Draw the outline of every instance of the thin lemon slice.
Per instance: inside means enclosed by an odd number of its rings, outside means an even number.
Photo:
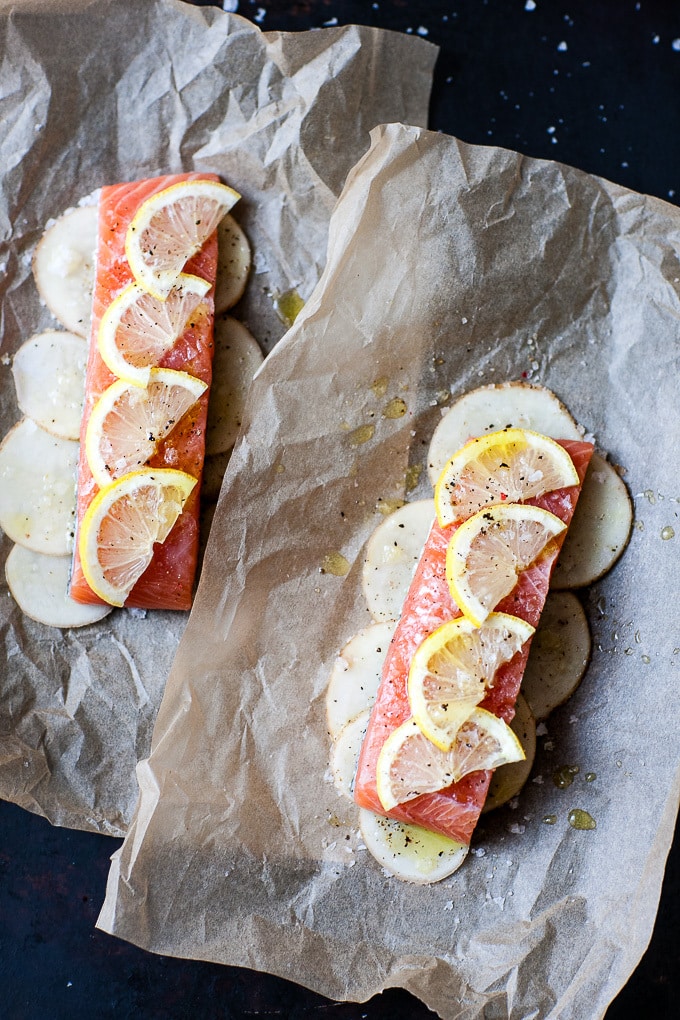
[[[241,197],[235,190],[218,182],[206,180],[192,180],[177,183],[151,196],[143,202],[130,223],[126,235],[125,250],[130,268],[137,283],[150,293],[162,300],[168,296],[189,258],[198,252],[223,218]]]
[[[383,746],[377,760],[376,782],[378,797],[386,811],[422,795],[447,788],[471,772],[495,768],[506,763],[524,759],[524,752],[518,739],[505,722],[487,711],[477,708],[458,731],[453,747],[445,752],[436,747],[421,731],[415,719],[410,718],[390,735]]]
[[[144,469],[124,476],[98,492],[85,514],[80,526],[79,551],[83,572],[90,587],[98,596],[111,605],[122,606],[135,584],[150,564],[155,544],[164,542],[175,524],[197,481],[187,473],[170,469]]]
[[[174,345],[194,316],[204,315],[207,309],[200,310],[210,285],[205,279],[189,274],[180,274],[165,301],[151,294],[135,283],[128,285],[105,310],[99,326],[98,345],[102,359],[114,375],[140,386],[147,386],[150,371]]]
[[[445,526],[466,518],[488,505],[523,502],[554,490],[579,484],[579,478],[569,454],[554,440],[534,432],[518,428],[508,428],[479,437],[471,441],[450,458],[440,475],[435,490],[436,512],[441,525]]]
[[[152,369],[148,387],[142,388],[119,379],[104,391],[91,412],[86,431],[86,455],[93,477],[100,488],[121,477],[146,465],[157,449],[160,442],[168,436],[207,388],[207,383],[186,373],[167,369]]]
[[[480,511],[471,517],[455,531],[447,549],[446,574],[453,599],[466,617],[477,626],[481,625],[488,615],[515,586],[519,574],[538,558],[551,540],[566,529],[566,525],[556,516],[541,508],[519,504],[504,504]]]
[[[500,613],[491,613],[479,629],[463,616],[439,627],[420,644],[412,660],[408,681],[408,691],[411,710],[421,732],[441,750],[448,751],[453,745],[460,727],[483,699],[488,689],[493,686],[495,674],[500,666],[511,659],[534,633],[533,627],[517,617]]]

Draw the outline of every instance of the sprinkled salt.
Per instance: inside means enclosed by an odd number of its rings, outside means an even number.
[[[266,15],[266,9],[262,8],[258,8],[256,13],[254,16],[254,21],[258,23],[262,23]]]
[[[222,9],[226,12],[231,13],[235,13],[238,9],[239,4],[239,0],[223,0],[222,5]]]
[[[525,11],[534,11],[537,7],[535,0],[526,0],[525,5]]]
[[[326,27],[334,27],[338,25],[338,19],[337,17],[333,17],[327,21],[323,22],[323,26]]]
[[[525,826],[517,823],[513,823],[508,827],[508,831],[514,834],[523,834],[526,828]]]
[[[680,52],[680,38],[677,38],[672,41],[671,45],[673,50],[677,52]]]
[[[429,30],[425,27],[423,26],[419,26],[416,31],[419,36],[426,36],[429,34]]]
[[[557,49],[558,51],[563,52],[567,51],[568,47],[566,41],[562,41],[558,44]]]

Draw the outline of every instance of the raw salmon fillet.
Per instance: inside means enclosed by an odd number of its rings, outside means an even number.
[[[102,604],[102,600],[91,590],[84,577],[78,553],[78,531],[84,514],[98,490],[89,468],[85,451],[86,428],[93,407],[103,392],[116,378],[101,359],[96,341],[102,314],[111,302],[133,279],[125,254],[125,238],[128,225],[144,199],[172,185],[186,180],[219,180],[215,174],[189,173],[161,177],[103,188],[100,196],[98,238],[91,329],[81,433],[77,499],[76,542],[70,591],[71,598],[81,603]],[[129,607],[185,610],[190,608],[198,553],[200,481],[204,458],[208,392],[207,388],[200,399],[159,447],[148,466],[181,469],[199,480],[165,543],[156,545],[150,565],[134,586],[125,603]],[[184,271],[203,278],[213,284],[205,299],[206,314],[196,314],[174,346],[159,363],[159,367],[187,372],[210,385],[212,376],[214,293],[217,265],[217,236],[215,232],[206,242],[201,250],[187,262]]]
[[[402,609],[402,615],[387,653],[381,681],[360,756],[355,782],[354,797],[358,804],[379,814],[417,824],[468,845],[485,800],[492,773],[488,771],[471,773],[445,790],[419,796],[386,812],[379,800],[376,787],[376,762],[381,749],[389,734],[411,716],[407,690],[409,667],[416,650],[425,638],[442,624],[461,615],[450,593],[445,570],[447,545],[458,524],[442,528],[435,519]],[[563,534],[550,543],[541,557],[519,576],[515,588],[495,609],[518,617],[536,627],[548,592],[550,576],[564,538]],[[528,656],[530,641],[497,671],[493,686],[479,706],[510,722],[515,714],[515,704]],[[571,521],[581,487],[575,486],[552,492],[529,502],[553,513],[567,524]],[[572,441],[560,441],[571,457],[582,484],[594,448],[590,443]]]

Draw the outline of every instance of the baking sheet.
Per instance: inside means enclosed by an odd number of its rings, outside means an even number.
[[[573,169],[496,148],[476,147],[413,127],[390,125],[375,130],[371,150],[351,174],[332,218],[327,269],[300,319],[264,365],[251,390],[245,426],[222,489],[194,611],[179,648],[158,717],[150,759],[139,766],[141,797],[126,842],[113,859],[100,927],[156,952],[255,968],[292,979],[334,999],[364,1000],[388,986],[405,986],[444,1018],[600,1017],[635,966],[649,940],[678,805],[677,623],[665,607],[678,585],[677,382],[680,309],[680,210]],[[628,550],[613,571],[584,594],[594,638],[593,660],[579,691],[542,729],[533,775],[516,803],[482,818],[463,869],[434,887],[411,886],[386,876],[360,843],[355,807],[337,795],[329,776],[324,690],[338,649],[369,619],[360,588],[362,547],[379,520],[378,500],[428,496],[425,462],[429,437],[449,400],[481,384],[520,378],[540,382],[554,390],[622,471],[635,500],[636,520]],[[598,826],[590,832],[571,829],[566,816],[573,807],[589,811]],[[569,789],[557,789],[552,773],[568,763],[581,768]],[[396,421],[382,413],[394,396],[406,401],[407,413]],[[340,577],[323,567],[335,552],[347,559],[348,572]],[[358,445],[356,428],[374,427],[370,440]]]
[[[188,170],[215,171],[244,196],[233,213],[246,230],[254,249],[254,269],[245,298],[236,311],[268,352],[286,329],[275,312],[273,299],[294,289],[306,299],[316,283],[324,264],[329,216],[347,172],[369,145],[369,129],[385,119],[406,119],[425,124],[436,47],[422,40],[376,29],[351,26],[306,33],[264,33],[246,20],[214,8],[198,9],[175,0],[69,0],[37,3],[2,3],[0,14],[2,64],[0,169],[0,435],[20,417],[11,372],[11,355],[31,334],[56,325],[39,301],[30,271],[30,257],[46,223],[102,184]],[[137,794],[134,766],[149,749],[152,726],[186,614],[117,612],[84,630],[60,632],[25,619],[9,597],[2,573],[0,624],[6,659],[0,670],[0,796],[48,817],[53,823],[121,835],[129,822]],[[2,563],[12,544],[2,536]]]

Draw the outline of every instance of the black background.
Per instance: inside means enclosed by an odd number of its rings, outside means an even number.
[[[429,126],[474,143],[502,145],[535,156],[559,160],[672,202],[680,198],[680,2],[673,0],[537,0],[530,11],[525,0],[364,0],[317,0],[307,3],[286,3],[281,0],[239,0],[238,13],[267,29],[299,30],[356,22],[422,35],[440,46]],[[392,990],[364,1004],[334,1003],[280,979],[240,969],[154,956],[95,930],[94,924],[103,899],[109,856],[119,843],[106,837],[60,829],[5,802],[0,802],[0,1020],[83,1018],[224,1018],[279,1017],[344,1020],[420,1020],[434,1015],[406,992]],[[680,842],[677,838],[669,858],[658,917],[650,947],[630,981],[607,1011],[607,1020],[664,1020],[679,1013]]]

